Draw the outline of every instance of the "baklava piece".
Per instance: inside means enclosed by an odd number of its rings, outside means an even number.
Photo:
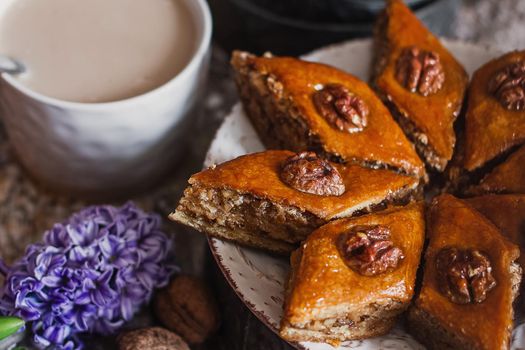
[[[468,75],[462,66],[440,42],[417,18],[401,0],[391,0],[378,20],[375,30],[375,43],[376,57],[372,80],[374,87],[418,151],[429,167],[442,172],[452,157],[455,143],[454,122],[460,112],[468,82]]]
[[[429,210],[429,217],[427,223],[427,232],[429,243],[425,256],[422,288],[408,312],[409,331],[429,349],[464,349],[489,350],[509,348],[513,323],[513,302],[517,295],[521,278],[521,268],[516,261],[519,256],[519,248],[504,237],[496,226],[467,203],[450,195],[446,194],[435,198]]]
[[[467,110],[465,120],[465,142],[464,167],[467,171],[472,172],[485,166],[491,161],[497,161],[507,154],[515,147],[525,142],[525,50],[506,54],[485,64],[474,73],[469,93]]]
[[[303,61],[295,58],[266,56],[258,57],[245,52],[233,52],[232,63],[239,92],[245,110],[267,149],[287,149],[295,151],[314,151],[331,160],[344,163],[351,163],[374,168],[387,168],[420,177],[425,177],[424,164],[419,158],[413,146],[407,139],[386,108],[366,83],[353,76],[335,68],[324,64]]]
[[[240,157],[222,164],[210,168],[192,176],[177,209],[169,218],[192,227],[207,234],[278,253],[289,253],[315,229],[331,220],[362,214],[372,210],[383,208],[386,203],[409,200],[418,190],[418,180],[414,177],[402,175],[386,170],[365,168],[355,165],[344,165],[332,163],[318,157],[315,153],[309,152],[295,153],[288,151],[267,151]]]
[[[297,251],[291,255],[291,272],[280,333],[283,338],[289,341],[305,341],[326,342],[336,345],[342,341],[367,338],[387,334],[395,323],[398,317],[408,306],[413,296],[415,280],[425,236],[424,209],[423,203],[414,203],[403,208],[394,208],[383,212],[350,219],[337,220],[326,225],[313,232]]]
[[[523,252],[525,248],[525,195],[512,195],[486,195],[467,199],[466,201],[473,207],[492,222],[500,231],[505,236],[520,247],[520,255],[519,262],[523,272],[525,268],[525,256]],[[523,292],[520,292],[520,298],[523,299]]]

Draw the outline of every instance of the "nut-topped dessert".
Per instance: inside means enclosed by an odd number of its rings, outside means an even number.
[[[374,210],[383,209],[385,204],[406,201],[416,194],[420,181],[415,177],[403,175],[384,169],[370,169],[355,165],[343,165],[330,162],[321,158],[312,152],[295,153],[288,151],[266,151],[240,157],[203,171],[192,176],[177,209],[170,217],[174,220],[196,228],[209,234],[278,253],[289,253],[315,229],[331,220],[358,215]]]
[[[258,57],[245,52],[234,52],[232,58],[236,81],[244,108],[262,141],[268,149],[287,149],[295,151],[312,150],[329,159],[339,162],[357,164],[367,167],[390,169],[421,178],[426,176],[424,166],[411,144],[393,119],[388,110],[366,83],[351,75],[328,65],[304,61],[289,57],[277,57],[269,55]]]
[[[376,58],[374,65],[373,85],[411,141],[415,144],[418,152],[430,168],[442,172],[453,155],[455,143],[454,123],[460,111],[468,81],[468,77],[463,67],[440,42],[417,18],[401,0],[390,0],[384,12],[376,24],[375,34]]]
[[[424,240],[424,204],[415,203],[402,208],[397,208],[357,218],[337,220],[326,225],[313,232],[291,258],[291,272],[280,333],[282,337],[289,341],[318,341],[327,342],[335,345],[344,340],[367,338],[387,333],[393,326],[398,317],[408,306],[413,295],[416,275]]]
[[[514,147],[525,143],[525,51],[516,51],[504,55],[485,64],[476,71],[473,76],[468,99],[468,107],[465,118],[465,145],[463,161],[463,168],[470,172],[483,168],[491,161],[497,161],[508,154]]]
[[[525,194],[519,194],[497,195],[491,194],[470,198],[466,200],[469,204],[488,219],[499,229],[502,234],[514,243],[519,246],[522,253],[520,254],[519,261],[522,271],[525,271],[525,255],[523,252],[525,248],[524,232],[525,224]],[[523,286],[525,281],[522,280],[522,287],[520,293],[520,299],[524,299]]]
[[[521,269],[516,261],[520,255],[519,248],[504,237],[498,228],[468,204],[450,195],[446,194],[435,198],[431,206],[427,222],[427,233],[429,237],[429,243],[425,256],[422,287],[408,313],[409,331],[429,349],[507,349],[510,341],[513,319],[513,302],[517,295],[521,277]]]

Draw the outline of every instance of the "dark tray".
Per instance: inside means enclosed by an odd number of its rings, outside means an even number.
[[[269,0],[209,0],[214,18],[214,38],[225,50],[241,49],[260,54],[266,51],[270,51],[276,54],[299,55],[322,46],[355,38],[370,36],[377,13],[384,7],[384,0],[286,0],[281,1]],[[450,35],[458,4],[458,0],[407,0],[419,18],[436,34],[445,36]]]

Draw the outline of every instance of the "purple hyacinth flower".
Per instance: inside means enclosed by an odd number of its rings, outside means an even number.
[[[141,306],[149,301],[155,288],[163,287],[168,283],[170,275],[177,269],[169,262],[170,240],[161,230],[161,220],[159,216],[145,213],[130,202],[119,208],[108,206],[91,206],[73,215],[64,224],[57,224],[44,234],[44,242],[28,246],[24,256],[9,268],[0,261],[0,274],[5,275],[5,283],[0,292],[0,315],[15,315],[31,323],[35,345],[42,349],[50,347],[61,350],[79,350],[84,346],[76,336],[82,333],[97,333],[108,335],[115,332],[139,310]]]

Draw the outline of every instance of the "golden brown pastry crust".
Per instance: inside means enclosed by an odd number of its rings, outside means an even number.
[[[495,226],[467,203],[447,194],[437,197],[429,209],[429,219],[427,223],[427,231],[430,241],[425,256],[425,266],[422,289],[414,304],[415,308],[432,316],[448,333],[456,335],[473,348],[480,349],[507,349],[510,340],[513,318],[513,312],[512,305],[514,297],[513,277],[510,267],[519,256],[519,248],[503,237]],[[492,273],[497,282],[496,287],[487,294],[486,300],[478,304],[468,304],[462,305],[453,303],[440,292],[436,276],[436,269],[435,258],[440,249],[448,246],[455,246],[462,249],[476,249],[485,253],[489,256],[492,266]]]
[[[465,123],[465,145],[464,166],[468,171],[472,171],[483,166],[489,161],[508,151],[511,147],[525,142],[525,111],[512,111],[505,108],[500,103],[488,90],[488,85],[492,76],[509,64],[525,59],[525,51],[516,51],[504,55],[485,64],[474,73],[470,87]]]
[[[248,114],[263,140],[268,148],[284,148],[296,151],[304,151],[304,144],[311,149],[325,153],[333,159],[340,159],[344,162],[392,167],[420,177],[425,176],[424,165],[407,139],[386,108],[368,85],[354,76],[324,64],[308,62],[290,57],[259,57],[241,52],[234,52],[232,62],[238,76],[237,80],[243,101]],[[337,130],[318,113],[312,98],[318,84],[340,84],[364,100],[369,109],[368,124],[361,132],[352,133]],[[297,119],[293,121],[308,130],[303,134],[294,136],[300,139],[309,138],[300,142],[293,141],[294,137],[289,137],[276,143],[280,136],[271,134],[279,132],[277,125],[267,130],[261,130],[259,121],[253,119],[262,118],[250,112],[253,107],[252,96],[245,96],[253,92],[243,93],[242,78],[238,75],[249,75],[254,72],[267,80],[259,83],[269,85],[269,95],[263,99],[273,99],[272,103],[277,104],[286,101],[288,111],[274,111],[273,117]],[[264,109],[261,105],[258,110]]]
[[[496,195],[492,194],[466,199],[469,204],[492,222],[506,237],[519,246],[521,250],[525,249],[525,195],[516,195],[512,194],[504,195]],[[520,254],[519,261],[521,266],[525,271],[525,254]]]
[[[426,140],[419,141],[432,149],[436,159],[429,164],[439,170],[444,170],[446,164],[452,157],[455,141],[455,135],[453,127],[454,122],[461,108],[468,82],[468,75],[462,66],[440,42],[417,18],[401,0],[391,0],[376,29],[377,51],[376,71],[374,84],[380,95],[389,105],[393,105],[394,114],[398,114],[407,119],[409,123],[413,125],[417,133],[425,135]],[[438,92],[425,97],[404,88],[396,79],[395,74],[397,60],[403,48],[415,46],[423,50],[433,51],[439,54],[445,76],[444,86]]]
[[[394,314],[389,316],[394,317],[405,309],[413,296],[416,273],[424,240],[424,204],[415,203],[408,206],[352,219],[341,219],[328,224],[313,232],[292,257],[292,271],[282,324],[283,328],[326,318],[336,313],[338,309],[344,309],[344,315],[358,322],[370,305],[397,304],[390,309]],[[393,271],[370,277],[361,275],[348,267],[341,257],[337,247],[337,240],[341,233],[360,225],[384,225],[391,229],[391,238],[395,246],[401,247],[406,256]],[[372,328],[365,337],[374,335]],[[384,329],[381,334],[390,330]],[[386,317],[384,321],[392,321]],[[325,340],[331,338],[328,334]]]
[[[293,206],[301,210],[310,212],[322,219],[329,220],[345,216],[348,212],[364,206],[370,202],[378,203],[403,189],[417,187],[419,181],[413,177],[401,175],[387,170],[377,170],[365,168],[355,165],[347,165],[333,164],[339,171],[343,179],[346,189],[345,193],[340,196],[321,196],[298,191],[283,183],[279,176],[281,164],[289,157],[296,153],[288,151],[267,151],[243,156],[208,169],[194,175],[189,179],[189,183],[207,187],[233,189],[242,193],[248,193],[260,198],[269,198],[273,202]]]
[[[468,193],[474,194],[497,193],[508,193],[525,194],[525,145],[522,146],[508,157],[503,163],[497,166],[483,178],[479,185],[473,187]]]

